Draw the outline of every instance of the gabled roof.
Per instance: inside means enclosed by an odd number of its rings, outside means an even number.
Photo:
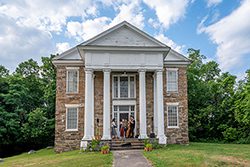
[[[147,40],[155,44],[154,46],[157,47],[165,47],[169,48],[169,47],[156,39],[144,32],[136,27],[132,25],[126,21],[124,21],[107,30],[86,41],[82,43],[79,45],[77,46],[88,46],[95,45],[94,42],[104,37],[109,35],[115,31],[122,28],[126,28],[130,30],[131,31],[135,32],[135,33],[140,35],[146,39]]]
[[[141,51],[150,52],[155,51],[164,53],[164,63],[171,64],[181,62],[189,65],[190,60],[181,54],[175,51],[168,46],[149,35],[143,31],[132,25],[126,21],[124,21],[88,40],[62,53],[54,58],[53,60],[58,61],[80,61],[84,60],[83,50],[95,50],[108,51],[112,50],[121,51]]]

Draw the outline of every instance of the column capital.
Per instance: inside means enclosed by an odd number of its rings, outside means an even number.
[[[111,70],[110,68],[105,68],[104,67],[103,72],[109,72],[110,74]]]
[[[158,69],[154,71],[157,73],[163,72],[163,69]]]
[[[93,73],[93,69],[91,68],[85,68],[84,71],[85,69],[85,73],[93,74],[91,73]]]
[[[142,68],[138,69],[139,74],[141,72],[146,72],[146,69],[145,68]]]

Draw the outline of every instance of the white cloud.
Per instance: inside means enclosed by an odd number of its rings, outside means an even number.
[[[159,34],[154,37],[160,41],[173,49],[178,52],[182,54],[185,54],[183,53],[183,49],[185,46],[183,45],[181,46],[177,44],[172,40],[168,38],[168,37],[163,34]]]
[[[155,10],[157,17],[159,21],[163,26],[166,30],[167,29],[171,26],[169,25],[176,23],[180,19],[184,17],[186,11],[187,5],[188,7],[189,0],[153,0],[155,1],[149,0],[143,0],[146,5]]]
[[[89,38],[93,37],[99,33],[107,29],[108,27],[109,22],[110,24],[111,19],[106,17],[98,17],[100,18],[90,19],[86,20],[80,23],[81,22],[76,22],[72,21],[67,23],[67,34],[70,36],[75,38],[78,42],[89,39]]]
[[[95,10],[91,4],[91,0],[83,0],[85,1],[77,0],[70,0],[72,1],[62,0],[48,1],[40,0],[32,1],[34,0],[14,1],[10,1],[4,0],[0,5],[0,14],[3,14],[15,19],[20,26],[24,26],[37,28],[40,30],[51,32],[55,32],[59,33],[62,31],[62,27],[66,24],[66,18],[74,16],[86,16],[86,12],[89,14],[95,14]]]
[[[143,29],[144,25],[144,18],[142,10],[140,6],[140,2],[135,0],[128,4],[122,4],[117,7],[118,13],[112,21],[110,25],[111,26],[113,26],[125,20],[138,27],[142,29]]]
[[[17,65],[19,63],[25,60],[27,60],[31,58],[36,59],[34,60],[39,61],[41,56],[48,56],[51,52],[53,50],[52,46],[51,38],[50,34],[40,30],[31,27],[27,27],[21,26],[16,24],[14,20],[4,15],[0,14],[0,18],[1,22],[0,27],[0,48],[1,52],[0,56],[1,64],[13,71]]]
[[[221,3],[223,0],[207,0],[207,5],[208,7],[215,6]]]
[[[198,32],[203,32],[208,34],[213,43],[217,44],[217,49],[216,53],[218,61],[221,66],[222,70],[228,71],[234,69],[243,65],[250,64],[244,60],[249,60],[250,52],[250,24],[249,20],[250,10],[250,0],[244,0],[238,8],[234,10],[231,14],[223,18],[217,22],[211,25],[207,26],[207,27],[203,25],[203,20],[198,27]]]
[[[56,44],[57,52],[58,53],[60,54],[61,53],[69,49],[70,48],[70,44],[68,42],[64,42],[62,43],[58,43]]]
[[[134,1],[130,3],[128,2],[119,4],[119,0],[117,3],[113,3],[116,13],[115,17],[112,19],[108,17],[99,17],[92,19],[88,19],[81,21],[83,22],[75,21],[71,21],[67,23],[67,30],[66,34],[71,37],[75,38],[78,42],[89,39],[89,38],[93,37],[99,33],[125,20],[138,27],[139,28],[143,29],[144,25],[144,18],[142,10],[140,7],[140,5],[139,1]],[[106,3],[106,5],[110,5],[111,1],[105,1],[102,3]]]

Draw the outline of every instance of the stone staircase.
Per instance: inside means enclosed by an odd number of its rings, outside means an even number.
[[[136,139],[138,138],[132,138],[134,139],[128,138],[130,139],[120,140],[122,139],[116,140],[112,140],[110,143],[110,149],[113,150],[123,150],[138,149],[144,149],[144,142],[140,140]]]

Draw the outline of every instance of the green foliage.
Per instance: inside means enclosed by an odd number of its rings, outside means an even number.
[[[108,151],[110,149],[109,145],[105,145],[101,147],[101,151]]]
[[[228,73],[221,73],[219,66],[216,62],[212,61],[204,63],[206,57],[200,54],[200,50],[189,49],[189,58],[192,62],[187,69],[188,83],[189,120],[189,135],[191,141],[213,141],[236,142],[240,139],[242,141],[250,135],[250,120],[250,93],[249,70],[247,73],[247,77],[244,82],[242,80],[237,88],[236,83],[236,77]]]
[[[56,80],[55,78],[56,74],[54,66],[52,64],[52,59],[54,55],[49,56],[51,57],[42,57],[42,66],[39,66],[37,62],[31,59],[27,61],[20,63],[13,74],[9,74],[9,71],[4,66],[0,66],[0,137],[0,145],[32,145],[30,144],[40,147],[53,144],[54,136],[54,128],[55,120],[54,122],[55,104],[56,84]]]
[[[149,143],[148,144],[147,143],[145,147],[148,148],[153,148],[153,145]]]

